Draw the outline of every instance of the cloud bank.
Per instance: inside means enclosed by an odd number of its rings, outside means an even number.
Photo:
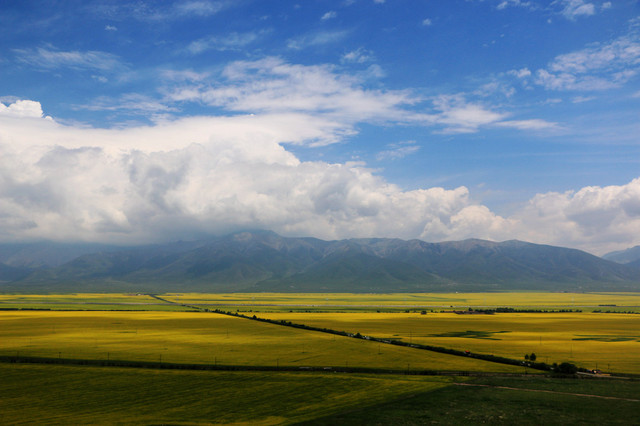
[[[285,143],[303,143],[331,130],[327,122],[291,112],[223,117],[196,117],[123,129],[99,129],[63,125],[44,117],[39,102],[23,100],[0,106],[0,239],[18,241],[42,239],[65,241],[93,241],[134,244],[224,233],[245,228],[262,228],[293,236],[310,235],[325,239],[378,236],[437,241],[474,237],[501,240],[516,238],[536,242],[578,247],[598,253],[628,246],[640,229],[640,178],[619,186],[584,188],[574,192],[538,194],[509,217],[503,217],[473,199],[467,187],[447,189],[437,187],[405,191],[382,178],[362,164],[302,161],[286,149]]]

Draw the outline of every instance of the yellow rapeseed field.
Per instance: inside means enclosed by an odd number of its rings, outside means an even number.
[[[150,312],[106,312],[0,311],[0,354],[16,354],[101,359],[106,358],[157,361],[231,364],[236,365],[345,366],[513,371],[512,367],[474,361],[432,353],[268,324],[210,313],[162,312],[166,310],[190,309],[179,304],[200,306],[207,309],[238,310],[252,316],[251,310],[261,317],[348,332],[520,359],[526,354],[535,353],[538,361],[550,363],[568,361],[583,367],[615,372],[640,373],[640,314],[606,313],[604,311],[637,312],[640,306],[640,293],[480,293],[414,294],[175,294],[160,296],[177,304],[169,304],[143,294],[0,295],[0,307],[47,307],[53,309],[144,309]],[[487,308],[500,306],[513,307],[517,309],[571,310],[575,312],[551,313],[500,313],[493,315],[457,315],[446,311]]]
[[[22,308],[39,309],[70,310],[186,310],[179,306],[173,306],[162,302],[146,294],[130,293],[132,294],[121,294],[75,293],[76,294],[48,295],[44,295],[22,294],[18,295],[10,294],[0,294],[0,309]]]
[[[262,313],[264,317],[351,332],[418,343],[520,359],[526,354],[536,353],[537,361],[550,363],[567,361],[586,368],[595,368],[615,372],[640,373],[640,314],[571,313],[501,313],[493,315],[459,315],[452,313],[375,313],[288,313]]]
[[[183,293],[170,293],[162,297],[175,302],[208,306],[237,306],[245,309],[262,310],[374,310],[432,309],[437,310],[453,308],[458,309],[471,307],[482,308],[508,307],[525,308],[591,310],[596,309],[631,310],[640,311],[640,293],[559,293],[537,292],[505,292],[501,293],[412,293],[378,294],[322,293],[240,293],[218,294]]]
[[[421,369],[522,372],[522,368],[402,347],[383,345],[373,342],[286,327],[212,313],[194,312],[24,311],[0,311],[0,355],[24,355],[84,359],[109,359],[235,365],[321,367],[372,367],[402,369]]]

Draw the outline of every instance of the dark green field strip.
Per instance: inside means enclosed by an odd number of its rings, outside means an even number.
[[[478,378],[469,383],[479,387],[459,385],[443,388],[371,407],[349,410],[339,414],[299,423],[301,425],[335,425],[339,424],[360,425],[486,424],[509,425],[623,425],[640,424],[640,403],[625,396],[640,394],[640,382],[620,382],[613,381],[599,382],[594,388],[594,380],[500,378],[494,379],[504,384],[502,388],[481,383],[492,379]],[[603,394],[594,397],[593,393]],[[534,387],[525,389],[520,386]],[[560,391],[552,389],[565,389]]]
[[[492,337],[496,334],[508,333],[511,331],[497,331],[493,332],[489,331],[480,331],[469,330],[461,332],[451,332],[435,334],[430,334],[426,336],[431,337],[449,337],[472,338],[492,340],[500,340],[498,337]]]
[[[547,393],[560,395],[567,396],[578,396],[588,398],[596,398],[612,400],[621,400],[635,402],[640,402],[640,399],[632,398],[626,398],[610,396],[606,396],[593,394],[576,393],[555,391],[543,389],[531,389],[519,387],[499,386],[483,384],[467,383],[457,383],[456,385],[462,386],[490,388],[508,390],[514,390],[530,392],[543,393]]]
[[[338,424],[371,425],[463,424],[467,423],[544,425],[591,424],[638,424],[640,402],[623,400],[639,394],[640,382],[529,377],[483,377],[458,379],[450,377],[432,377],[302,372],[168,370],[148,368],[104,368],[72,365],[0,364],[0,424],[208,424],[217,423],[334,425]],[[480,386],[450,386],[469,382]]]
[[[604,397],[611,397],[636,400],[640,399],[640,379],[637,378],[633,379],[619,380],[606,378],[583,378],[573,379],[535,376],[502,378],[496,376],[492,377],[478,377],[473,380],[474,384],[491,386],[496,387],[515,387],[530,390],[543,390],[562,393],[592,395]]]
[[[0,424],[211,424],[216,423],[287,424],[328,415],[355,407],[374,405],[400,397],[446,386],[452,382],[452,378],[428,378],[405,376],[386,376],[297,373],[194,371],[111,368],[97,368],[77,366],[18,364],[0,364]]]
[[[588,341],[611,342],[618,342],[633,341],[640,342],[640,335],[631,336],[609,335],[576,335],[579,336],[574,338],[571,340],[578,341]]]
[[[293,372],[349,373],[383,375],[436,376],[456,376],[461,377],[494,376],[517,377],[523,375],[519,373],[508,373],[486,372],[451,370],[403,369],[374,368],[353,366],[346,367],[342,366],[320,367],[306,366],[302,367],[296,366],[277,366],[210,364],[170,363],[172,362],[107,359],[84,359],[53,357],[43,357],[18,355],[0,355],[0,363],[11,364],[34,364],[109,367],[173,370],[184,370],[233,371]]]

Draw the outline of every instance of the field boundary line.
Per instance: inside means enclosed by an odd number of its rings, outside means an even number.
[[[361,367],[346,367],[334,366],[328,367],[306,366],[275,366],[216,364],[188,364],[156,361],[100,359],[62,358],[52,357],[40,357],[24,355],[0,355],[0,363],[21,364],[47,364],[101,367],[139,368],[181,370],[220,371],[305,372],[323,373],[327,374],[334,373],[387,375],[436,376],[469,377],[524,377],[528,375],[517,373],[483,372],[475,372],[456,370],[413,370]],[[538,377],[545,377],[543,374]]]

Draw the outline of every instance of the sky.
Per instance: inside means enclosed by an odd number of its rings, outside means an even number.
[[[640,245],[640,2],[581,0],[352,0],[18,1],[0,0],[0,242],[52,241],[133,244],[186,240],[250,229],[271,230],[285,236],[311,236],[327,240],[366,237],[416,238],[430,242],[476,238],[500,241],[513,239],[580,249],[597,255]]]

